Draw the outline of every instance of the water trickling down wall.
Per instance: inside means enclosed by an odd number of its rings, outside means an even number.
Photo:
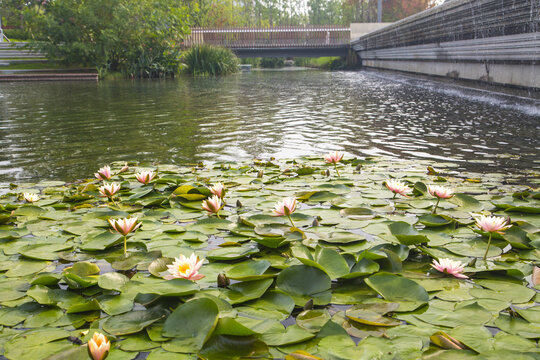
[[[540,88],[540,0],[454,0],[405,19],[352,41],[352,46],[361,58],[363,66],[396,70],[531,88]]]

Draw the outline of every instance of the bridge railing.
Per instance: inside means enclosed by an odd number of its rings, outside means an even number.
[[[184,41],[184,46],[188,47],[199,44],[207,44],[226,47],[235,49],[248,48],[290,48],[309,47],[324,48],[341,47],[350,43],[350,28],[341,26],[317,26],[309,27],[282,27],[260,28],[192,28],[191,33]]]

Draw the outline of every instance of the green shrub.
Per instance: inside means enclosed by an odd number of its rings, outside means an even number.
[[[119,72],[130,77],[161,77],[173,75],[179,71],[180,64],[180,44],[185,35],[189,33],[190,17],[189,9],[175,0],[56,0],[44,2],[43,11],[32,13],[27,22],[28,30],[34,37],[33,46],[44,53],[51,62],[74,65],[94,66],[101,76],[109,72]]]
[[[241,64],[249,64],[256,68],[260,67],[261,58],[242,58],[241,60]]]
[[[29,35],[26,30],[22,29],[18,29],[16,28],[14,29],[4,29],[3,32],[8,39],[13,40],[27,40],[29,39]]]
[[[262,58],[260,62],[260,67],[265,68],[276,68],[283,67],[284,65],[284,58],[279,58],[274,57],[270,58]]]
[[[185,70],[187,73],[199,76],[212,76],[225,75],[237,72],[238,68],[239,60],[233,52],[227,48],[208,45],[195,45],[183,53],[182,59],[185,65]]]

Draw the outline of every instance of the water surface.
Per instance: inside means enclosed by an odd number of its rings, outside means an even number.
[[[246,159],[273,156],[283,158],[342,150],[351,155],[386,155],[397,158],[418,158],[457,163],[461,169],[483,172],[521,172],[540,168],[540,113],[538,101],[401,76],[371,72],[265,71],[255,71],[228,77],[150,81],[133,81],[0,83],[0,183],[46,180],[73,180],[90,176],[98,167],[116,160],[133,160],[180,164],[202,161]]]

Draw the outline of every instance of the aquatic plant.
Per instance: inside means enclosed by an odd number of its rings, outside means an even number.
[[[438,261],[434,259],[431,265],[434,269],[440,272],[448,274],[458,278],[469,278],[462,273],[466,264],[461,263],[461,262],[446,258],[443,258],[438,260]]]
[[[259,160],[190,166],[160,164],[152,168],[161,175],[148,186],[141,186],[133,171],[119,172],[125,163],[110,163],[112,177],[122,188],[111,203],[99,199],[101,183],[90,177],[71,183],[56,181],[14,184],[0,200],[0,352],[8,360],[63,359],[88,359],[89,342],[97,331],[110,341],[109,359],[199,358],[213,360],[252,358],[370,359],[375,358],[500,358],[535,357],[539,335],[538,302],[540,250],[540,195],[533,185],[539,180],[527,173],[526,183],[517,175],[461,172],[451,164],[437,164],[438,173],[425,173],[431,162],[372,158],[344,158],[339,162],[340,177],[326,177],[327,164],[318,156],[283,160]],[[395,194],[380,184],[390,175],[407,180],[408,196],[396,212],[391,200]],[[209,216],[202,203],[216,197],[208,187],[219,182],[227,185],[226,204],[221,204],[220,217]],[[432,213],[434,201],[427,184],[441,184],[455,192]],[[489,214],[499,219],[488,227],[475,226],[477,216]],[[30,204],[20,200],[24,192],[39,192],[41,200]],[[287,198],[297,199],[277,208],[282,216],[272,216],[275,205]],[[492,237],[486,260],[482,262],[489,233]],[[117,226],[126,217],[134,223]],[[148,164],[130,164],[138,168],[148,168]]]
[[[293,220],[291,218],[291,214],[296,210],[297,202],[296,198],[286,198],[281,201],[277,202],[273,210],[273,216],[287,216],[293,227],[295,227]]]
[[[215,213],[219,219],[219,212],[223,206],[223,204],[222,200],[219,196],[215,195],[214,196],[208,199],[202,201],[202,208],[206,210],[209,214]]]
[[[476,226],[480,229],[484,231],[489,233],[489,238],[485,253],[483,258],[485,262],[488,253],[492,238],[493,233],[504,234],[502,231],[507,229],[511,227],[512,225],[508,223],[508,219],[507,218],[492,216],[485,216],[483,215],[476,219]]]
[[[93,360],[101,360],[105,359],[110,349],[110,343],[106,336],[98,332],[94,332],[93,336],[88,342],[88,349],[91,356]]]
[[[104,183],[104,185],[99,188],[99,191],[102,196],[105,197],[109,198],[111,201],[114,196],[120,189],[121,187],[119,184],[115,183]]]
[[[34,193],[33,193],[25,192],[27,193],[23,193],[23,197],[26,202],[31,203],[39,201],[40,198],[38,194]]]
[[[94,175],[99,180],[110,180],[112,175],[111,174],[111,170],[109,166],[107,165],[98,170]]]
[[[210,192],[215,195],[222,199],[225,197],[225,193],[226,191],[225,186],[221,183],[216,183],[210,188]]]
[[[429,185],[427,188],[429,193],[433,196],[437,198],[437,201],[433,208],[432,213],[433,214],[435,214],[440,201],[440,199],[448,199],[454,196],[454,191],[443,186],[433,185]]]
[[[137,173],[136,172],[135,176],[137,180],[138,181],[143,184],[146,185],[152,181],[156,176],[157,175],[155,172],[151,171],[145,171]]]
[[[168,270],[167,270],[169,274],[165,275],[163,279],[171,280],[177,278],[182,278],[195,281],[201,279],[205,277],[205,275],[199,274],[198,271],[201,267],[204,262],[204,259],[199,260],[197,256],[193,252],[188,259],[182,253],[177,259],[176,257],[171,265],[167,265]]]
[[[124,237],[124,254],[127,254],[127,235],[137,230],[143,224],[137,221],[138,219],[134,217],[130,218],[118,219],[108,219],[110,224],[113,229]]]
[[[344,154],[343,152],[335,151],[336,152],[331,152],[324,157],[324,158],[326,162],[334,165],[338,177],[340,177],[340,175],[339,171],[337,167],[337,163],[339,163],[343,158]]]
[[[186,64],[185,72],[198,76],[215,76],[232,74],[238,71],[239,60],[233,52],[227,48],[214,46],[205,44],[193,46],[184,52],[182,56],[182,61]]]

